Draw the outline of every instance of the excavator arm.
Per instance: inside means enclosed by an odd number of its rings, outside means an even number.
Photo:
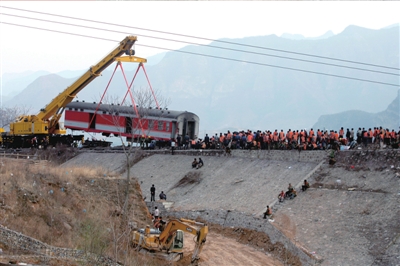
[[[138,37],[134,36],[127,36],[119,45],[94,66],[93,66],[49,103],[45,108],[41,109],[37,115],[27,115],[19,117],[16,122],[10,124],[10,135],[17,135],[42,134],[65,134],[65,130],[59,127],[59,122],[60,118],[67,104],[71,102],[78,93],[97,77],[101,75],[101,72],[115,61],[119,61],[143,63],[148,60],[134,56],[135,51],[131,49]],[[124,54],[128,56],[120,57]]]

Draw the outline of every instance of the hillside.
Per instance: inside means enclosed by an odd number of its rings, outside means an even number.
[[[169,109],[195,112],[202,120],[200,131],[209,133],[213,131],[218,132],[224,128],[261,130],[279,128],[286,130],[290,128],[310,128],[321,115],[357,110],[362,112],[377,113],[386,109],[398,93],[393,87],[380,84],[364,82],[265,66],[270,65],[325,73],[329,75],[338,75],[398,84],[398,76],[353,69],[363,65],[290,54],[269,50],[269,48],[300,53],[394,67],[399,66],[399,26],[377,30],[373,30],[350,25],[341,33],[322,39],[289,39],[274,35],[218,40],[207,46],[187,46],[178,53],[168,51],[158,64],[146,67],[152,87],[163,95],[172,99]],[[8,103],[20,102],[29,95],[35,98],[33,110],[39,110],[68,85],[55,80],[48,75],[48,81],[54,90],[47,90],[43,94],[44,87],[38,83],[29,87]],[[98,101],[111,76],[111,71],[107,70],[78,95],[79,100]],[[121,96],[125,94],[126,88],[121,72],[117,72],[108,90],[108,94]],[[134,84],[134,88],[148,88],[148,83],[143,73],[139,73]],[[256,49],[225,43],[230,42],[261,47]],[[338,68],[328,64],[346,65],[351,68]],[[215,58],[215,56],[243,61],[239,62]],[[320,61],[324,64],[309,63],[304,60]],[[127,74],[129,80],[134,73],[131,69]],[[210,46],[221,46],[232,50],[214,48]],[[303,61],[285,59],[281,57],[297,58]],[[381,119],[382,122],[391,121],[390,117]],[[210,55],[210,57],[194,55],[194,53]],[[367,119],[367,116],[359,116],[360,119]],[[368,124],[362,120],[357,124]],[[324,123],[325,128],[332,125]],[[272,56],[263,56],[259,54],[267,54]],[[384,128],[390,124],[382,124]]]
[[[230,157],[211,151],[178,151],[172,156],[168,151],[138,152],[131,172],[135,178],[131,184],[130,222],[137,223],[139,227],[149,222],[148,214],[143,197],[148,201],[150,184],[155,184],[158,193],[162,190],[167,193],[168,208],[162,208],[161,215],[168,217],[183,217],[210,223],[210,232],[198,265],[214,265],[226,261],[231,265],[277,265],[281,264],[298,265],[398,265],[400,247],[398,222],[399,218],[400,154],[397,150],[370,150],[343,151],[336,154],[337,163],[333,166],[327,163],[328,153],[324,151],[233,151]],[[78,154],[59,167],[44,173],[43,169],[50,169],[47,165],[26,163],[11,164],[7,159],[2,159],[1,176],[3,183],[1,194],[1,224],[52,245],[71,248],[86,248],[92,252],[99,252],[102,243],[113,243],[116,235],[105,232],[113,232],[121,235],[126,228],[121,221],[121,199],[125,186],[124,153],[92,153],[86,152]],[[299,192],[296,199],[278,203],[275,196],[291,182],[297,189],[305,178],[313,185],[307,192]],[[192,169],[190,164],[194,157],[201,157],[206,164],[201,169]],[[20,254],[18,247],[9,248],[2,243],[1,247],[6,253],[0,259],[9,258],[9,254]],[[261,219],[266,205],[273,206],[273,220]],[[116,258],[116,254],[106,245],[101,254]],[[146,203],[151,212],[154,206],[163,206],[162,202]],[[130,266],[138,258],[129,251]],[[178,265],[189,265],[187,256]],[[127,257],[122,253],[117,256],[126,262]],[[53,261],[47,265],[58,265]]]

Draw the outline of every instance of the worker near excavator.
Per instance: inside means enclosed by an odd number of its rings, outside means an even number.
[[[160,213],[158,208],[156,205],[154,212],[154,217],[157,222],[158,216],[159,218],[159,213]]]
[[[154,219],[154,228],[158,229],[161,233],[164,230],[166,222],[163,220],[161,216],[160,216],[156,219]]]

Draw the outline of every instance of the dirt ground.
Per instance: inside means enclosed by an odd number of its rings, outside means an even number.
[[[198,262],[199,266],[229,265],[242,265],[265,266],[279,266],[284,264],[275,258],[270,254],[256,249],[251,246],[242,244],[231,238],[226,237],[223,235],[211,232],[207,237],[207,241],[200,255],[200,259]],[[191,235],[186,234],[184,239],[185,243],[184,254],[190,254],[185,256],[184,260],[185,262],[190,261],[191,255],[195,244]]]

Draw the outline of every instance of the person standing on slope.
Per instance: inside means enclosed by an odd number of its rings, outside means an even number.
[[[151,201],[155,201],[155,193],[156,189],[154,185],[154,183],[150,189],[151,195]]]

